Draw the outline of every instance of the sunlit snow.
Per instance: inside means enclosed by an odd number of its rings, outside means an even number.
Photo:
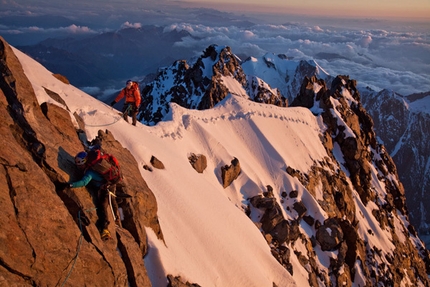
[[[294,269],[294,277],[271,256],[270,248],[260,231],[244,211],[248,199],[265,191],[268,184],[278,191],[298,190],[298,197],[308,208],[308,214],[322,223],[327,216],[317,201],[298,180],[285,173],[287,165],[306,174],[315,162],[321,161],[328,155],[319,137],[324,128],[320,117],[313,115],[308,108],[284,108],[253,102],[243,97],[244,90],[234,83],[232,78],[223,77],[223,82],[240,96],[230,95],[213,109],[201,111],[185,109],[172,103],[169,119],[150,127],[138,123],[136,127],[126,123],[115,110],[71,85],[64,84],[53,77],[52,73],[16,49],[13,49],[33,87],[40,104],[47,101],[61,106],[47,95],[44,88],[57,92],[66,103],[71,115],[76,112],[85,122],[88,140],[94,138],[99,130],[108,129],[120,143],[132,153],[138,163],[142,176],[157,199],[159,220],[165,241],[158,240],[154,232],[147,227],[149,251],[144,260],[153,286],[166,286],[166,274],[179,275],[188,281],[203,286],[241,286],[272,287],[274,282],[277,286],[309,286],[307,271],[299,262],[293,252],[290,259]],[[364,206],[354,190],[354,196],[359,222],[358,233],[373,246],[386,250],[393,249],[389,232],[381,229],[380,225],[372,215],[373,204]],[[242,172],[230,186],[223,188],[220,167],[229,164],[234,157],[239,160]],[[187,161],[190,153],[206,155],[208,166],[202,174],[197,173]],[[325,252],[315,246],[320,268],[327,268],[331,257],[337,257],[336,252]],[[152,173],[143,169],[143,165],[148,164],[152,154],[161,160],[165,166],[164,170],[154,169]],[[366,279],[358,267],[354,286],[358,286]],[[303,223],[300,228],[302,233],[311,237],[315,231]],[[340,148],[336,147],[334,152],[337,159],[343,162]],[[291,249],[304,251],[306,247],[297,242]],[[317,188],[317,198],[321,200],[323,191]],[[292,215],[285,210],[288,200],[283,206],[286,217]],[[395,221],[400,228],[401,219]],[[372,170],[374,179],[376,171]]]

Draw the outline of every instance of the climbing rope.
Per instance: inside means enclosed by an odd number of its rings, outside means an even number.
[[[78,241],[78,245],[76,253],[73,259],[73,262],[71,267],[65,279],[61,285],[61,287],[63,287],[69,278],[72,272],[77,261],[78,256],[82,245],[83,235],[83,231],[81,215],[81,210],[79,210],[78,214],[79,228],[81,233],[79,238]],[[116,218],[112,205],[112,196],[116,198],[116,195],[110,191],[108,191],[109,197],[109,205],[115,222]],[[93,208],[89,209],[84,210],[88,212],[98,209],[96,208]]]
[[[68,273],[65,279],[61,285],[62,286],[64,286],[71,274],[77,261],[77,260],[80,250],[82,244],[83,236],[83,232],[81,216],[81,210],[79,210],[78,215],[79,226],[81,234],[78,240],[78,245],[76,253],[73,259],[73,262],[71,268]],[[89,211],[87,212],[97,209],[95,208],[91,208],[84,211]]]
[[[127,114],[131,111],[132,107],[132,105],[130,104],[128,104],[127,109],[123,112],[121,117],[115,120],[111,123],[99,125],[95,125],[85,124],[86,126],[91,127],[100,127],[109,126],[114,124],[123,118],[125,114]]]
[[[121,120],[121,117],[115,120],[111,123],[106,124],[96,125],[85,124],[86,126],[91,127],[100,127],[109,126],[114,124],[120,120]]]

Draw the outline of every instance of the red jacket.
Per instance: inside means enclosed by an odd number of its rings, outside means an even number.
[[[140,91],[136,87],[134,84],[130,89],[124,88],[121,91],[115,99],[115,102],[117,102],[123,98],[125,95],[125,103],[135,103],[136,107],[139,107],[141,102],[141,100]]]

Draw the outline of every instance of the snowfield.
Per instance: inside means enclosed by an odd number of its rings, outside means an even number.
[[[49,102],[62,106],[47,95],[44,88],[57,92],[66,103],[73,121],[75,111],[86,124],[86,135],[89,140],[93,139],[99,130],[109,130],[122,145],[131,151],[139,165],[142,176],[156,197],[158,205],[158,217],[165,241],[160,241],[151,229],[147,228],[149,249],[144,261],[153,286],[167,286],[166,274],[179,275],[186,280],[204,287],[219,286],[273,287],[274,282],[278,287],[295,286],[309,286],[308,273],[298,261],[293,251],[306,252],[305,246],[298,240],[295,245],[289,246],[294,272],[293,276],[275,260],[262,233],[253,221],[258,221],[259,214],[252,212],[252,221],[245,213],[250,198],[266,191],[269,184],[278,200],[282,192],[298,191],[298,200],[303,201],[308,209],[307,213],[322,223],[327,216],[316,200],[299,181],[286,173],[287,166],[306,174],[315,161],[323,160],[327,155],[319,137],[325,128],[320,117],[305,108],[284,108],[252,102],[240,96],[230,95],[210,111],[188,110],[171,103],[171,112],[165,120],[152,127],[139,124],[133,126],[125,122],[117,111],[71,85],[64,84],[52,76],[51,72],[18,50],[13,48],[33,86],[39,103]],[[359,234],[372,245],[389,252],[393,248],[388,231],[382,229],[372,214],[373,204],[364,206],[354,190],[356,209],[360,215]],[[221,167],[230,164],[235,157],[240,161],[241,174],[231,185],[224,189],[222,185]],[[202,174],[196,172],[189,163],[188,156],[193,153],[206,155],[208,167]],[[319,266],[322,270],[330,265],[330,257],[337,257],[337,252],[324,252],[316,245]],[[151,173],[142,167],[149,162],[152,155],[162,160],[165,170],[154,169]],[[282,205],[285,218],[293,218],[295,211],[287,209],[292,199],[287,199]],[[301,233],[313,236],[314,230],[304,223],[300,225]],[[353,286],[359,286],[365,281],[365,275],[358,272]],[[341,153],[335,148],[335,156],[341,160]],[[376,230],[374,237],[368,234],[368,229]],[[322,188],[316,196],[322,198],[323,192]],[[396,223],[401,229],[401,219],[397,219]],[[383,193],[383,186],[374,185]]]

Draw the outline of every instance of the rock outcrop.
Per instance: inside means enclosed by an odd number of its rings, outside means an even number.
[[[416,245],[417,232],[409,223],[397,230],[392,213],[397,212],[404,218],[408,218],[408,211],[403,187],[400,181],[393,161],[383,146],[377,142],[372,119],[361,104],[355,81],[346,76],[337,76],[328,90],[317,78],[306,78],[303,83],[299,97],[295,102],[305,105],[315,111],[319,111],[327,128],[325,134],[321,139],[330,157],[323,162],[315,163],[310,173],[305,174],[288,167],[287,172],[298,179],[313,195],[327,215],[323,223],[306,213],[305,206],[297,209],[294,191],[289,193],[294,202],[296,219],[287,223],[276,202],[252,198],[251,202],[255,208],[266,210],[261,218],[262,232],[271,234],[268,240],[273,252],[281,263],[288,269],[289,259],[281,254],[288,254],[284,240],[292,238],[287,236],[279,237],[282,232],[288,234],[292,224],[300,217],[315,230],[316,237],[312,239],[300,233],[296,238],[306,242],[308,253],[298,256],[303,259],[303,265],[309,272],[309,283],[315,282],[316,278],[325,282],[323,286],[329,286],[327,274],[321,271],[313,261],[314,246],[318,246],[324,251],[337,251],[337,258],[331,258],[329,272],[336,284],[350,286],[357,271],[357,261],[361,262],[361,270],[368,278],[365,284],[371,286],[381,284],[385,286],[397,286],[406,273],[416,280],[412,285],[429,284],[426,274],[430,265],[429,254],[422,244]],[[360,236],[357,228],[362,214],[356,210],[354,191],[358,194],[361,204],[374,206],[373,215],[378,221],[381,229],[390,231],[395,248],[392,252],[376,249]],[[385,194],[376,193],[373,186],[375,171],[379,182],[384,182]],[[284,192],[281,196],[286,199],[288,192]],[[373,231],[368,229],[370,236],[374,236]],[[323,195],[317,195],[322,189]],[[313,101],[315,106],[309,106]],[[413,270],[412,275],[407,270]],[[405,269],[397,268],[402,265]]]
[[[235,158],[231,161],[231,165],[225,165],[221,167],[221,176],[223,183],[223,187],[225,188],[229,186],[239,175],[241,171],[239,160]]]
[[[155,168],[160,169],[164,169],[165,167],[163,163],[157,158],[154,156],[152,156],[150,160],[151,165]]]
[[[157,217],[157,204],[153,194],[140,174],[137,164],[132,155],[118,143],[108,131],[100,131],[99,136],[106,151],[115,155],[119,160],[126,175],[125,180],[128,186],[128,193],[133,197],[120,204],[125,214],[121,229],[115,226],[111,217],[109,228],[114,239],[104,243],[95,225],[97,217],[91,197],[86,188],[56,190],[56,183],[76,179],[78,175],[74,165],[74,155],[83,149],[81,127],[77,128],[72,122],[70,113],[65,109],[50,103],[38,103],[31,84],[26,77],[19,62],[8,44],[0,37],[0,129],[1,133],[0,146],[1,151],[0,162],[0,207],[3,211],[0,216],[2,231],[0,238],[0,286],[151,286],[144,264],[143,258],[147,250],[145,227],[150,227],[161,240],[163,237]],[[60,96],[46,89],[47,94],[60,104],[65,105]],[[78,124],[83,122],[76,117]]]
[[[203,173],[207,166],[207,160],[205,155],[201,154],[195,155],[197,154],[191,153],[188,158],[189,161],[193,168],[199,173]]]

